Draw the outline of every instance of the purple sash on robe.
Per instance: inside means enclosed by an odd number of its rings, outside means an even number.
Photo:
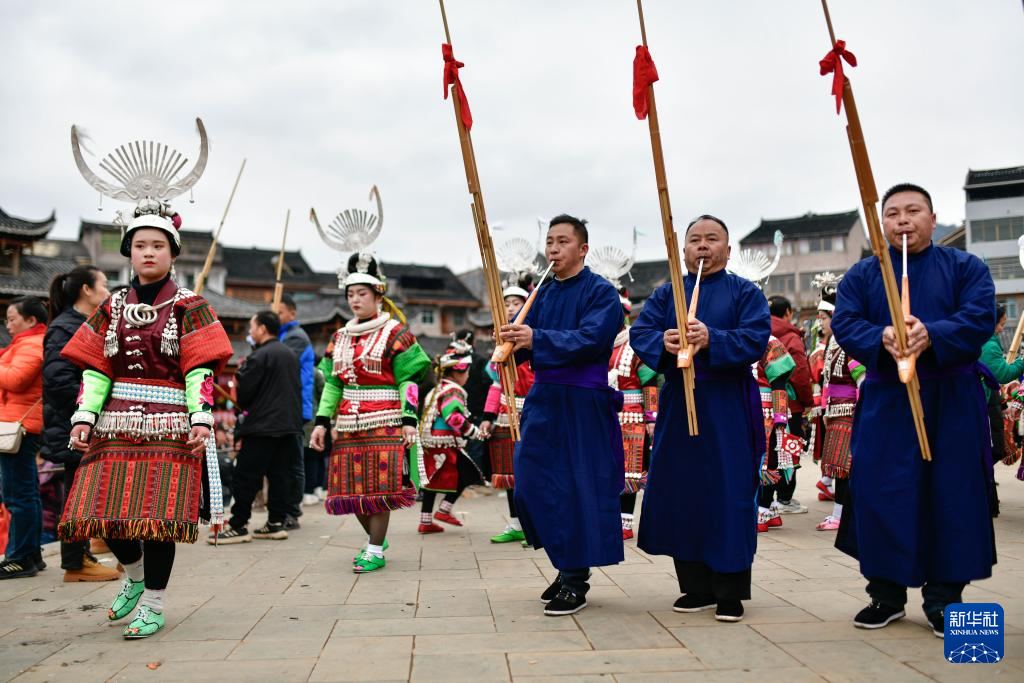
[[[608,369],[602,364],[592,364],[583,366],[569,366],[540,370],[536,370],[534,380],[535,384],[555,384],[607,392],[611,394],[609,398],[616,413],[621,412],[624,404],[624,394],[620,391],[613,390],[608,383]]]

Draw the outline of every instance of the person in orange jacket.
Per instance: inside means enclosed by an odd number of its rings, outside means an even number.
[[[25,297],[14,300],[6,309],[6,327],[12,338],[10,344],[0,351],[0,422],[20,422],[25,432],[17,452],[0,454],[0,470],[3,498],[12,516],[4,561],[0,563],[0,580],[33,576],[46,567],[41,555],[42,509],[36,463],[43,426],[41,398],[42,392],[43,341],[48,318],[46,308],[37,297]]]

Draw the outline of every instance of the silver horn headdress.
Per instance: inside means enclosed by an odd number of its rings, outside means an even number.
[[[122,226],[121,254],[130,255],[128,236],[137,228],[150,227],[164,230],[172,240],[172,247],[176,255],[180,250],[180,237],[178,233],[180,219],[170,207],[169,200],[191,189],[204,173],[207,164],[209,148],[208,138],[202,119],[196,118],[196,124],[200,139],[200,154],[191,170],[178,177],[189,161],[181,153],[159,142],[147,141],[136,141],[119,146],[100,161],[99,166],[113,181],[103,179],[88,166],[82,154],[80,141],[84,136],[75,125],[71,129],[71,145],[76,164],[84,179],[101,194],[113,199],[136,203],[135,209],[130,212],[119,210],[113,223]]]
[[[538,272],[537,259],[537,248],[524,238],[513,238],[506,241],[495,249],[495,256],[497,264],[500,270],[507,273],[502,282],[503,288],[502,297],[518,296],[526,300],[529,295],[527,287],[531,285],[534,277]]]
[[[779,265],[782,252],[783,236],[781,231],[776,230],[773,239],[775,251],[774,257],[771,261],[763,251],[751,249],[743,249],[737,257],[730,259],[728,266],[728,270],[750,281],[763,288],[764,283]]]
[[[827,271],[815,275],[811,282],[811,286],[819,291],[819,302],[817,308],[820,311],[831,312],[835,310],[835,306],[838,287],[843,276]]]
[[[347,262],[338,270],[339,288],[344,289],[350,285],[365,284],[377,289],[382,295],[385,290],[385,278],[369,248],[381,233],[383,222],[383,212],[381,195],[375,184],[370,190],[369,199],[376,198],[377,210],[376,215],[363,209],[348,209],[337,214],[325,229],[320,223],[314,208],[310,209],[310,217],[324,243],[341,253],[352,253]]]
[[[630,272],[635,262],[638,230],[634,226],[633,233],[633,244],[632,253],[628,255],[622,250],[616,247],[605,246],[592,250],[587,256],[586,262],[592,271],[608,280],[620,293],[620,301],[628,310],[632,308],[631,302],[623,292],[625,288],[621,281],[623,277],[628,276],[632,279]]]

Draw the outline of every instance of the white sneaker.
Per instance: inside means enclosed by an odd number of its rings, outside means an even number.
[[[317,495],[313,494],[304,494],[302,500],[302,506],[315,506],[321,504],[321,499]]]
[[[326,490],[322,487],[316,487],[314,490],[314,494],[318,499],[318,500],[322,502],[326,499]]]
[[[808,512],[808,508],[804,505],[803,505],[795,498],[786,503],[778,502],[776,509],[781,514],[802,514]]]

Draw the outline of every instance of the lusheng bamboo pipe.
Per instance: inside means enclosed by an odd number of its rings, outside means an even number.
[[[194,290],[196,294],[201,295],[205,287],[206,281],[213,264],[219,239],[241,177],[245,167],[246,159],[243,159],[240,169],[237,175],[228,199],[221,219],[212,241],[202,270],[197,278]]]
[[[469,192],[472,198],[471,209],[482,261],[482,269],[494,323],[494,336],[496,344],[500,338],[500,328],[508,322],[502,294],[500,275],[495,256],[493,243],[487,223],[485,209],[471,136],[462,119],[461,101],[456,90],[457,83],[453,83],[450,90]],[[517,374],[514,358],[510,356],[503,362],[497,364],[500,382],[508,411],[510,431],[513,440],[518,441],[520,437],[519,422],[514,390]],[[451,45],[450,33],[443,0],[439,0],[447,45]]]
[[[896,281],[887,243],[882,230],[877,206],[879,198],[866,148],[864,137],[850,81],[844,77],[842,99],[847,118],[847,133],[872,250],[879,261],[885,294],[898,348],[905,354],[907,347],[907,338],[905,322],[902,312],[902,304]],[[922,457],[925,461],[931,461],[931,452],[928,440],[920,391],[919,379],[915,373],[906,385],[913,420]],[[826,0],[821,1],[831,41],[832,48],[837,44]]]
[[[283,295],[283,286],[282,277],[285,255],[286,244],[290,215],[290,209],[287,209],[281,247],[276,266],[275,287],[272,300],[271,309],[278,314]]]
[[[1016,360],[1024,334],[1024,314],[1019,316],[1019,320],[1009,348],[1006,354],[1005,361],[1010,364]],[[1019,254],[1018,254],[1022,267],[1024,267],[1024,235],[1018,239]]]
[[[677,356],[677,365],[682,371],[689,436],[697,436],[699,433],[694,393],[695,387],[695,374],[692,364],[684,364],[684,351],[682,346],[689,319],[686,304],[686,296],[680,260],[677,235],[674,228],[662,147],[659,122],[653,85],[648,85],[646,94],[648,106],[648,121],[663,230],[667,253],[673,300],[680,337],[680,350]],[[647,48],[647,38],[642,5],[642,0],[637,0],[638,13],[643,47]]]
[[[901,294],[901,306],[904,320],[911,315],[910,310],[910,300],[909,277],[907,269],[908,264],[907,253],[907,238],[905,233],[902,237],[902,271]],[[902,358],[897,363],[900,380],[905,384],[909,382],[915,374],[917,354],[913,354]]]
[[[549,264],[548,268],[544,272],[536,287],[529,294],[527,299],[512,324],[521,325],[525,319],[538,295],[541,286],[544,282],[552,268],[553,264]],[[506,361],[514,348],[513,342],[505,342],[496,347],[492,355],[492,362],[498,363],[502,363]]]
[[[697,310],[704,259],[703,258],[698,261],[698,269],[695,284],[692,293],[687,317],[691,320],[695,319]],[[687,345],[680,360],[684,367],[690,367],[694,355],[696,351],[695,345],[691,343]],[[683,330],[680,330],[681,336],[685,336]]]

